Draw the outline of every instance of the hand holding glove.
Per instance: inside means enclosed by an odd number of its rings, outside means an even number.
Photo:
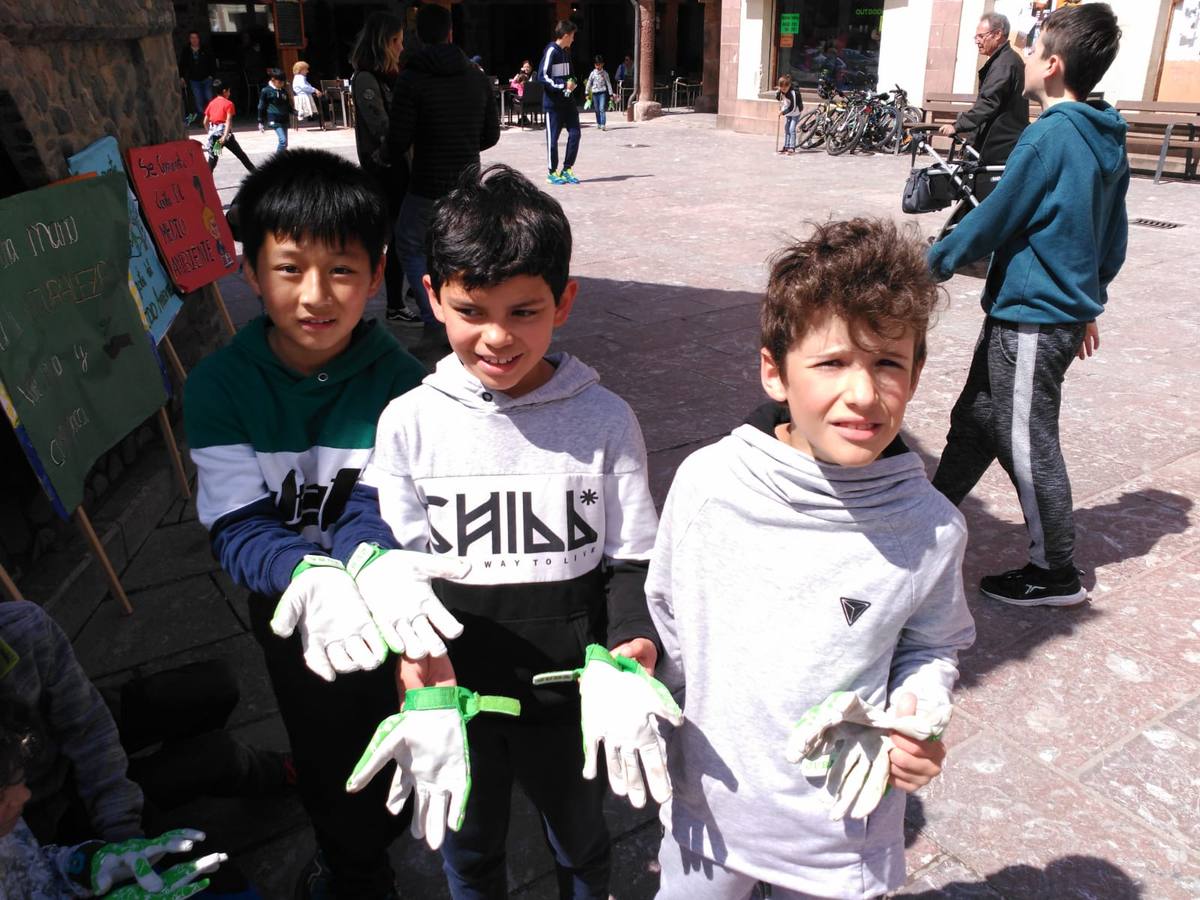
[[[660,804],[671,797],[671,782],[667,771],[665,742],[658,731],[655,716],[679,727],[684,716],[664,685],[655,679],[637,662],[622,656],[614,656],[602,646],[594,644],[586,648],[584,668],[535,676],[533,684],[544,684],[578,678],[581,698],[584,753],[583,778],[594,779],[597,774],[597,758],[600,741],[604,742],[610,786],[618,796],[627,796],[635,808],[644,807],[648,785],[650,795]]]
[[[153,839],[132,839],[115,843],[92,841],[70,849],[64,867],[73,881],[96,896],[106,896],[114,900],[149,900],[154,897],[163,900],[181,900],[204,890],[209,884],[208,879],[194,880],[199,876],[216,870],[228,857],[220,852],[171,867],[161,874],[154,871],[153,865],[166,854],[188,852],[205,837],[204,833],[193,829],[175,829]],[[130,879],[137,883],[113,889],[114,885]]]
[[[470,572],[470,563],[465,559],[404,550],[386,550],[373,544],[365,543],[358,545],[347,566],[380,633],[390,649],[411,659],[446,655],[447,649],[442,638],[453,639],[462,634],[463,626],[445,608],[432,590],[431,579],[460,579]]]
[[[289,638],[298,625],[300,630],[305,664],[320,677],[332,683],[336,674],[376,668],[387,656],[387,647],[353,579],[339,561],[326,556],[307,555],[294,570],[291,583],[281,598],[270,623],[271,630],[280,637]]]
[[[415,787],[416,793],[411,828],[414,837],[424,837],[430,848],[436,850],[442,845],[447,827],[457,832],[462,826],[471,785],[466,723],[481,711],[516,716],[520,714],[520,702],[510,698],[480,695],[461,687],[446,686],[411,689],[406,692],[401,712],[384,720],[379,726],[347,782],[346,791],[356,792],[366,785],[387,763],[394,760],[397,764],[386,805],[393,814],[399,813]]]
[[[900,716],[863,701],[855,692],[835,692],[819,704],[806,711],[789,736],[785,755],[790,763],[800,763],[804,777],[819,779],[830,796],[832,820],[847,817],[861,819],[872,813],[886,792],[890,773],[889,754],[893,746],[889,733],[898,732],[919,741],[940,739],[951,718],[952,706],[946,705],[927,712]]]

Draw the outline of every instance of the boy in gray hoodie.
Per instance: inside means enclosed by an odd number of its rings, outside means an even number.
[[[787,761],[789,735],[803,714],[837,691],[854,691],[862,701],[901,715],[946,710],[957,673],[956,657],[975,638],[960,579],[966,532],[961,514],[928,483],[922,462],[897,436],[925,358],[925,331],[938,294],[917,245],[888,222],[858,219],[817,226],[811,238],[786,249],[775,260],[762,311],[761,377],[764,388],[778,406],[682,463],[666,502],[646,586],[650,610],[663,645],[657,674],[683,701],[684,723],[668,734],[668,766],[675,794],[662,813],[667,832],[660,849],[661,899],[746,900],[760,881],[772,885],[772,897],[875,897],[903,885],[905,874],[903,832],[904,792],[917,789],[940,771],[943,745],[891,733],[890,782],[895,787],[866,818],[832,818],[824,784]]]

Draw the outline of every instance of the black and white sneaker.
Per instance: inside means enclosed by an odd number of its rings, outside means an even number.
[[[423,322],[419,314],[404,307],[398,308],[388,308],[386,312],[386,318],[388,322],[404,327],[423,327]]]
[[[997,575],[985,576],[980,583],[980,592],[993,599],[1013,605],[1026,607],[1041,606],[1071,606],[1084,602],[1087,598],[1087,591],[1080,583],[1078,570],[1071,566],[1056,570],[1043,569],[1031,563],[1020,569],[1016,569]]]

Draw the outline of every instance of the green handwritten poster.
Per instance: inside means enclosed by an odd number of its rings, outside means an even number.
[[[0,201],[0,402],[38,476],[60,515],[66,517],[82,500],[84,479],[94,462],[166,402],[162,371],[128,286],[130,242],[126,182],[123,174],[115,173],[22,193]]]

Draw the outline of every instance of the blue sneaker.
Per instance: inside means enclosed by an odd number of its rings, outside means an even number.
[[[579,184],[580,180],[576,177],[571,168],[566,168],[562,170],[561,176],[564,182],[571,184]]]
[[[569,183],[567,178],[564,177],[565,173],[561,175],[558,172],[550,171],[547,177],[547,183],[554,185],[560,185]]]

